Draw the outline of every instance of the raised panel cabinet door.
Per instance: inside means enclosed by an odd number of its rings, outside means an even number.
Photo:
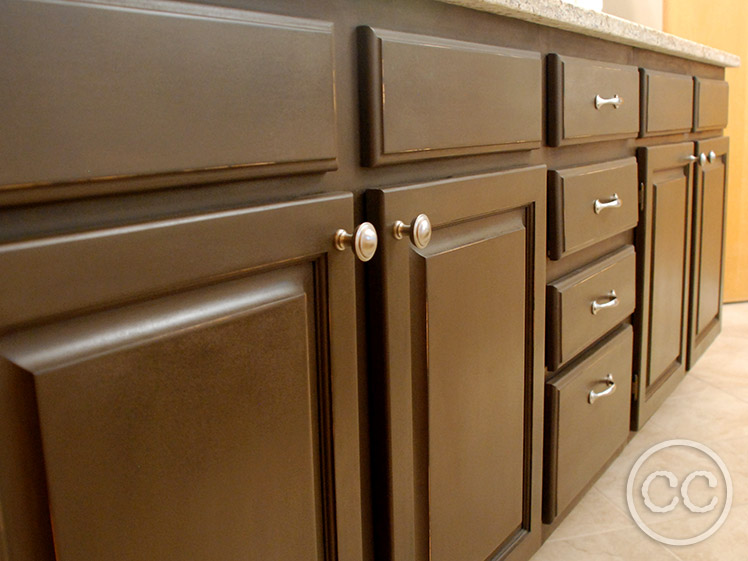
[[[644,191],[643,209],[637,233],[637,292],[639,305],[636,314],[634,401],[632,412],[632,428],[637,429],[641,427],[682,379],[686,369],[686,349],[691,250],[691,214],[693,175],[693,142],[640,148],[638,152],[640,176]]]
[[[367,192],[367,204],[381,237],[381,253],[375,258],[370,285],[381,287],[370,298],[372,373],[370,382],[376,559],[396,561],[474,561],[527,558],[540,544],[540,522],[545,250],[545,167],[536,167]],[[433,228],[429,245],[419,248],[409,238],[396,239],[392,228],[398,220],[409,223],[422,212],[429,217]]]
[[[333,242],[337,228],[352,228],[352,195],[336,194],[302,201],[180,218],[163,222],[22,243],[0,248],[0,262],[12,278],[34,270],[46,282],[48,310],[29,305],[24,314],[7,305],[3,310],[4,331],[0,336],[0,403],[15,407],[0,419],[0,434],[5,435],[0,472],[13,478],[0,486],[0,516],[7,520],[23,519],[26,527],[12,526],[0,538],[10,561],[52,558],[62,561],[90,559],[147,560],[244,560],[293,559],[319,561],[362,560],[358,389],[353,251],[337,252]],[[9,299],[30,300],[37,285],[11,282]],[[66,290],[54,291],[59,282],[78,282],[79,300],[65,300]],[[28,474],[16,471],[7,456],[26,461]],[[86,253],[88,268],[75,269],[77,255]],[[17,499],[25,497],[35,508],[33,517]],[[140,276],[140,285],[129,284],[127,271]],[[65,279],[61,272],[65,266],[74,268]],[[48,501],[48,514],[35,506]],[[25,420],[27,435],[18,436]]]
[[[691,368],[720,332],[721,321],[724,259],[726,198],[727,178],[727,162],[729,150],[729,138],[722,138],[706,140],[695,143],[698,157],[694,186],[692,264],[688,345],[688,359],[687,368]]]

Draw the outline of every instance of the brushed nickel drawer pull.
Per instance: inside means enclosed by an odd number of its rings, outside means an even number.
[[[617,109],[624,101],[620,96],[616,94],[611,98],[604,98],[599,95],[596,95],[595,100],[595,108],[599,110],[602,106],[607,105],[613,105],[613,107]]]
[[[702,167],[706,165],[707,163],[708,158],[706,154],[702,152],[699,157],[699,162]]]
[[[420,214],[408,225],[398,219],[393,226],[393,236],[400,241],[407,233],[413,245],[420,249],[424,249],[429,244],[432,233],[432,226],[428,217],[426,214]]]
[[[717,157],[715,152],[714,151],[710,151],[708,154],[708,161],[711,163],[713,163]]]
[[[596,214],[600,214],[602,210],[609,208],[618,208],[622,206],[622,202],[617,193],[615,193],[610,201],[606,202],[601,202],[599,198],[594,201],[594,211]]]
[[[616,290],[611,290],[606,297],[610,299],[608,302],[603,303],[599,303],[599,300],[594,300],[591,305],[591,312],[594,316],[601,310],[611,308],[618,306],[620,302],[615,291]]]
[[[602,381],[606,383],[607,387],[606,389],[600,392],[595,392],[594,390],[590,390],[588,397],[588,403],[592,404],[601,397],[607,396],[612,394],[615,392],[616,386],[615,381],[614,383],[613,375],[609,372]]]
[[[375,254],[378,244],[378,237],[374,226],[368,222],[364,222],[359,225],[354,234],[349,233],[343,229],[337,230],[334,236],[334,245],[337,250],[344,251],[347,247],[351,247],[358,259],[364,262],[369,261]]]

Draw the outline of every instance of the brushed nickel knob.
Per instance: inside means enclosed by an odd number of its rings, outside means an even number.
[[[708,155],[708,160],[711,164],[712,163],[716,160],[716,154],[714,151],[710,151]]]
[[[342,229],[337,230],[334,237],[334,244],[336,249],[343,252],[347,247],[351,247],[359,260],[363,262],[369,261],[375,254],[378,244],[378,237],[374,226],[368,222],[363,222],[357,228],[354,234],[350,234],[346,230]]]
[[[707,156],[705,153],[701,153],[699,157],[699,162],[701,166],[705,166],[707,164],[708,158],[707,160]]]
[[[426,214],[420,214],[408,225],[398,219],[393,226],[393,236],[399,240],[403,238],[405,234],[409,234],[411,242],[419,249],[424,249],[429,244],[432,233],[432,227],[429,219]]]

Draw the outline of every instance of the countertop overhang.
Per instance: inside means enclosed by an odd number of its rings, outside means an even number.
[[[736,55],[614,16],[604,13],[582,8],[559,0],[438,0],[443,2],[570,31],[619,43],[723,67],[740,67],[740,57]]]

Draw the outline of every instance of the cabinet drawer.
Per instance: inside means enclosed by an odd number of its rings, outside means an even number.
[[[223,8],[151,3],[140,9],[93,3],[9,0],[3,3],[0,18],[0,51],[7,53],[0,68],[0,82],[6,86],[0,106],[0,122],[13,141],[0,143],[0,187],[87,181],[83,194],[117,191],[111,181],[137,176],[152,177],[148,188],[168,186],[175,174],[192,174],[181,182],[195,182],[195,173],[230,179],[335,169],[337,152],[332,24]]]
[[[627,246],[583,268],[555,281],[548,286],[548,366],[551,372],[614,327],[634,311],[635,301],[635,254],[633,246]]]
[[[485,45],[362,27],[359,31],[362,52],[361,89],[363,115],[362,160],[369,166],[448,156],[539,148],[542,136],[542,63],[540,54]]]
[[[623,443],[628,436],[632,363],[633,331],[627,324],[590,356],[566,373],[548,382],[545,390],[547,423],[544,474],[543,522],[549,523],[560,513],[564,511]]]
[[[727,81],[701,78],[697,77],[694,80],[694,94],[695,98],[693,119],[694,123],[694,131],[724,128],[727,124],[728,114],[728,99],[729,89]]]
[[[637,68],[551,54],[548,58],[548,84],[549,88],[548,107],[549,112],[548,127],[548,143],[552,146],[592,141],[600,137],[618,138],[635,137],[639,131],[639,74]]]
[[[693,78],[689,76],[641,69],[641,126],[640,137],[690,131],[693,124]]]
[[[560,170],[551,170],[549,180],[548,212],[549,254],[554,260],[636,226],[638,219],[637,165],[634,157],[621,160]]]

